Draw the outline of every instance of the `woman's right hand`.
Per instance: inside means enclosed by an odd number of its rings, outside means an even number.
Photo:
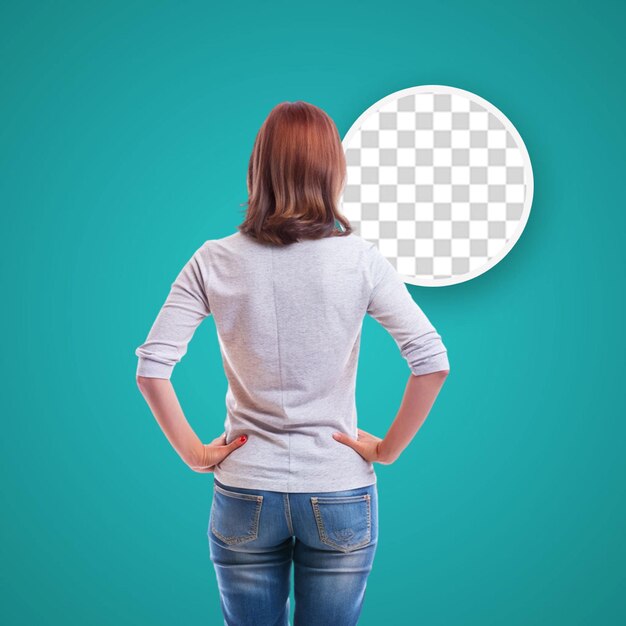
[[[352,448],[364,458],[367,462],[376,462],[387,465],[393,462],[384,458],[381,449],[381,444],[383,440],[361,429],[358,429],[358,438],[354,439],[342,433],[336,432],[332,435],[334,439]]]

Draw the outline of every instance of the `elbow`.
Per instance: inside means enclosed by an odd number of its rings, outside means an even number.
[[[156,378],[163,379],[170,379],[175,365],[178,359],[174,360],[170,359],[163,359],[157,360],[140,355],[138,362],[137,368],[135,372],[138,385],[145,384],[148,380]]]
[[[444,370],[428,371],[417,371],[413,370],[411,373],[413,377],[417,377],[426,376],[430,377],[432,379],[437,379],[443,382],[447,377],[449,373],[449,368]]]
[[[136,375],[136,382],[137,386],[141,393],[145,395],[145,393],[147,390],[151,379],[148,377],[143,376],[139,375]]]
[[[148,390],[153,389],[162,383],[159,381],[170,381],[169,377],[164,375],[158,376],[148,376],[136,375],[136,382],[137,386],[141,392],[145,395]]]
[[[406,357],[413,374],[417,376],[427,374],[439,378],[446,378],[450,371],[450,365],[447,354],[447,350],[431,354],[425,354],[418,351]]]
[[[449,374],[450,370],[449,368],[445,369],[444,369],[434,372],[433,371],[433,375],[440,379],[443,383]]]

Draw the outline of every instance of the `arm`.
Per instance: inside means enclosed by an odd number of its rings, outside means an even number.
[[[374,257],[371,267],[373,290],[367,312],[382,325],[392,335],[411,371],[397,415],[377,450],[383,463],[391,463],[396,460],[411,441],[426,419],[450,370],[447,350],[434,326],[411,296],[404,282],[393,266],[374,245],[372,250]]]
[[[222,437],[208,445],[202,443],[186,419],[170,379],[175,366],[185,354],[189,343],[200,323],[211,313],[205,287],[208,277],[206,265],[203,261],[201,246],[185,265],[171,285],[171,289],[144,343],[135,350],[138,360],[136,378],[138,387],[169,442],[187,465],[197,471],[208,471],[234,449],[246,442],[238,439],[226,445]]]
[[[239,437],[227,445],[225,435],[216,438],[209,444],[203,444],[187,421],[170,380],[137,376],[137,384],[158,423],[172,446],[183,460],[192,470],[202,473],[212,472],[215,465],[219,463],[234,450],[244,445],[247,440],[247,436]]]
[[[435,328],[411,296],[405,284],[391,263],[373,245],[368,249],[369,259],[369,279],[371,283],[371,295],[366,312],[379,322],[392,336],[411,371],[400,408],[384,439],[379,438],[359,429],[358,440],[341,433],[333,435],[335,439],[352,447],[368,461],[386,464],[394,462],[408,445],[427,417],[450,370],[447,350]]]
[[[379,457],[381,462],[387,464],[393,463],[412,440],[426,419],[442,386],[450,370],[443,370],[418,376],[411,374],[407,383],[400,408],[395,419],[378,448]]]
[[[152,378],[137,376],[137,385],[163,432],[172,446],[186,464],[193,469],[197,469],[209,466],[205,448],[188,422],[183,412],[172,384],[169,379]]]
[[[138,358],[136,375],[146,378],[170,379],[175,366],[186,354],[188,345],[199,325],[211,312],[206,291],[208,272],[202,257],[204,244],[193,255],[184,266],[171,285],[170,291],[153,324],[144,343],[135,349],[135,354]]]

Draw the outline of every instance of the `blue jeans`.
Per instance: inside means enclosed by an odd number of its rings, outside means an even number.
[[[233,487],[222,484],[214,478],[213,499],[210,512],[208,535],[211,560],[215,569],[225,626],[289,626],[289,602],[292,561],[294,565],[294,626],[351,626],[357,624],[362,609],[368,576],[372,568],[378,537],[378,502],[376,484],[349,490],[319,493],[289,493]]]

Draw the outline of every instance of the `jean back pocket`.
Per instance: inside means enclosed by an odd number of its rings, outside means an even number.
[[[264,496],[227,490],[214,483],[213,501],[210,514],[211,519],[210,528],[213,535],[228,545],[238,545],[255,540],[258,536],[260,515]]]
[[[371,497],[369,493],[347,496],[311,496],[311,502],[321,542],[337,550],[348,552],[369,544],[371,540]]]

